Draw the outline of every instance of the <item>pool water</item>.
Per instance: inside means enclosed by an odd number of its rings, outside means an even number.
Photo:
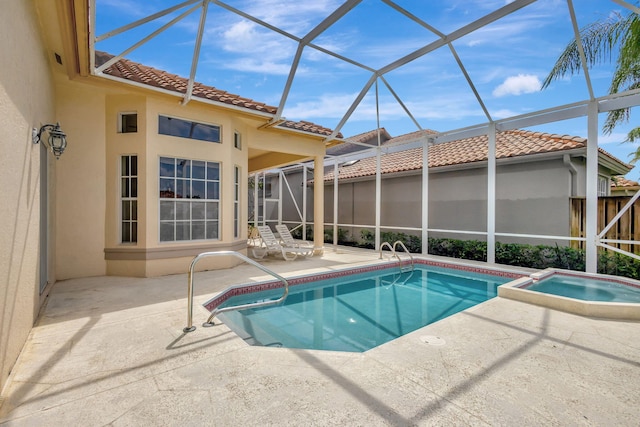
[[[498,286],[511,280],[510,278],[428,266],[416,266],[414,271],[400,273],[398,268],[360,274],[291,287],[285,302],[279,305],[223,313],[218,316],[234,331],[253,345],[341,351],[362,352],[387,342],[417,329],[478,304],[496,296]],[[233,305],[278,298],[282,293],[282,289],[232,297],[223,306]]]
[[[558,275],[554,275],[538,282],[526,287],[526,289],[534,291],[588,301],[615,302],[640,303],[640,288],[609,281],[590,278],[588,277],[578,277]]]

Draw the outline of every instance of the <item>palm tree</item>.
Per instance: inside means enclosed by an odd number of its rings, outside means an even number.
[[[617,61],[609,90],[610,94],[640,88],[640,17],[633,12],[627,15],[615,14],[606,19],[591,23],[580,30],[580,35],[588,68],[603,63]],[[582,65],[577,43],[574,38],[567,46],[556,62],[552,70],[543,82],[542,89],[548,87],[552,81],[568,75],[580,73]],[[610,134],[616,126],[629,120],[629,109],[620,109],[609,112],[602,129],[605,134]],[[640,126],[628,132],[626,142],[640,141]],[[633,154],[633,162],[640,160],[640,146]]]

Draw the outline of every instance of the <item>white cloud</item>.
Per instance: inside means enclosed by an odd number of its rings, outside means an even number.
[[[417,120],[460,120],[471,117],[480,118],[484,117],[482,110],[478,105],[473,103],[471,99],[461,94],[460,96],[442,97],[414,100],[404,100],[405,105]],[[341,119],[357,97],[357,93],[324,93],[317,98],[296,102],[290,102],[285,107],[284,115],[290,119]],[[393,120],[409,117],[395,99],[388,97],[382,97],[378,110],[375,105],[375,97],[367,94],[350,117],[350,121],[358,121],[375,120],[377,111],[379,111],[381,120]]]
[[[522,112],[518,112],[508,109],[499,109],[501,110],[492,111],[491,114],[492,118],[497,119],[502,119],[514,117],[523,114]]]
[[[619,144],[627,139],[627,133],[619,132],[615,132],[610,134],[600,134],[598,137],[598,145],[613,144]],[[633,143],[627,143],[629,148],[634,146]],[[637,142],[635,145],[637,146]]]
[[[254,73],[258,72],[264,75],[279,75],[284,76],[289,74],[290,68],[289,64],[274,62],[269,60],[244,57],[227,61],[224,65],[225,68],[237,71]],[[304,68],[299,71],[304,72]]]
[[[298,102],[293,105],[289,105],[285,106],[284,115],[288,118],[293,119],[310,118],[308,117],[321,118],[342,118],[346,112],[358,95],[354,93],[338,94],[325,93],[316,99]]]
[[[494,89],[493,96],[498,97],[509,95],[519,95],[527,93],[531,93],[539,91],[541,87],[541,82],[537,76],[528,74],[519,74],[516,76],[509,76],[504,82]]]
[[[204,60],[200,60],[205,64],[218,66],[224,69],[245,72],[276,75],[288,75],[296,46],[295,43],[273,32],[267,31],[249,21],[243,20],[224,28],[220,27],[207,30],[205,36]]]

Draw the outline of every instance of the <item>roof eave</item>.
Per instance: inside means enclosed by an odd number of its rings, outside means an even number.
[[[178,92],[157,87],[142,83],[137,82],[119,77],[112,76],[108,74],[102,73],[93,75],[99,78],[103,78],[143,89],[168,95],[178,98],[184,98],[184,94]],[[232,110],[248,114],[270,119],[274,118],[274,114],[237,106],[230,104],[194,96],[190,100],[215,106],[221,108]]]
[[[599,151],[598,160],[599,165],[606,167],[612,171],[612,175],[624,175],[633,169],[633,167],[627,164],[623,163],[616,159],[611,158],[608,154],[601,151]]]
[[[190,101],[211,105],[221,108],[240,112],[246,114],[268,119],[270,121],[274,119],[275,114],[251,109],[196,96],[193,96]],[[184,94],[175,91],[169,90],[146,84],[137,82],[123,78],[114,76],[104,73],[94,74],[95,77],[109,80],[133,86],[141,89],[160,93],[178,98],[184,98]],[[325,139],[327,135],[296,129],[275,125],[277,126],[269,126],[270,129],[278,129],[278,131],[284,131],[292,133],[297,133],[316,138]],[[335,138],[327,143],[330,144],[334,143],[341,140],[339,138]],[[258,127],[265,127],[263,125]]]

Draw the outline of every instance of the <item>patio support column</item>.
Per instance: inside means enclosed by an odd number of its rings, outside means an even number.
[[[338,162],[335,158],[334,167],[334,174],[333,197],[333,243],[336,247],[338,244],[338,186],[339,182],[338,177],[339,170],[338,169]]]
[[[433,140],[428,138],[424,138],[422,145],[423,150],[422,163],[422,205],[421,228],[421,251],[423,255],[428,254],[428,219],[429,197],[428,187],[429,177],[428,155],[429,145]]]
[[[588,128],[587,143],[586,176],[586,227],[585,234],[586,240],[585,244],[586,248],[586,272],[591,273],[597,273],[597,218],[598,196],[597,192],[598,176],[598,105],[596,101],[591,101],[588,107],[587,124]]]
[[[314,253],[322,256],[324,245],[324,156],[316,156],[314,159],[314,211]]]
[[[258,223],[259,207],[258,205],[259,201],[259,192],[258,194],[259,188],[260,177],[259,172],[254,174],[254,205],[253,203],[254,211],[254,226],[256,226],[261,225]]]
[[[379,250],[381,243],[380,235],[381,215],[381,149],[378,145],[376,152],[376,176],[375,183],[376,187],[375,190],[375,251]]]
[[[496,210],[496,127],[494,121],[488,124],[488,158],[487,167],[488,167],[487,194],[487,263],[495,263],[495,252],[496,242],[495,238]]]
[[[306,164],[303,164],[302,193],[302,199],[303,197],[302,204],[303,208],[302,213],[303,211],[302,220],[302,240],[306,240],[307,213],[307,173],[308,173]]]
[[[283,193],[283,182],[285,178],[285,176],[284,172],[280,169],[279,171],[278,188],[278,224],[282,224],[282,217]]]

